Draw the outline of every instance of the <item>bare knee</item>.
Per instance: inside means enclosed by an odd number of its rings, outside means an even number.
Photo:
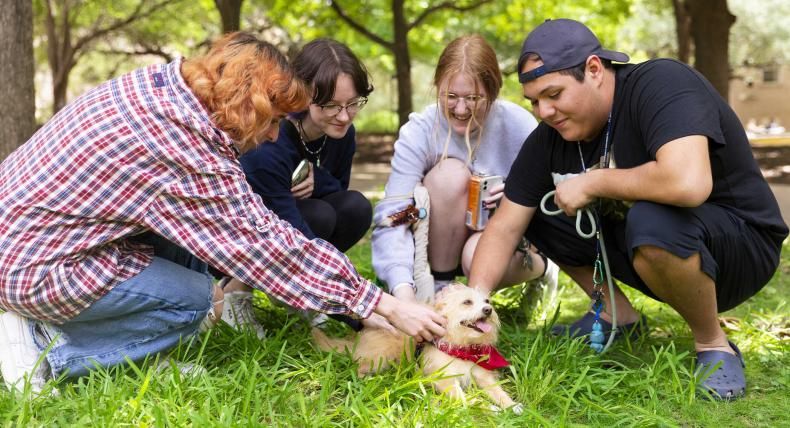
[[[462,257],[462,268],[465,276],[468,276],[471,269],[471,267],[475,250],[481,236],[481,233],[478,232],[473,234],[466,242],[463,248]]]
[[[436,202],[465,200],[470,174],[468,167],[460,160],[452,158],[448,158],[440,162],[432,168],[424,178],[423,183],[430,195],[432,202],[436,199]]]
[[[645,245],[635,248],[633,263],[635,270],[639,273],[646,272],[652,270],[659,270],[664,269],[672,263],[672,261],[677,260],[677,256],[673,255],[666,250],[656,246]]]

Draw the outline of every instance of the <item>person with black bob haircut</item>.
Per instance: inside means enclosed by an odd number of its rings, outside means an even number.
[[[371,204],[363,194],[355,190],[349,190],[352,162],[356,149],[356,134],[353,122],[359,112],[366,104],[373,89],[366,67],[346,45],[329,38],[320,38],[307,43],[290,62],[297,76],[312,89],[311,102],[307,109],[290,115],[281,124],[275,144],[263,144],[245,154],[241,160],[247,179],[254,192],[261,196],[266,206],[311,239],[322,238],[344,253],[362,238],[371,224],[372,214]],[[253,315],[250,304],[252,297],[251,288],[238,281],[223,282],[226,294],[224,320],[233,326],[249,325],[261,336],[263,329]],[[357,329],[361,328],[361,322],[342,315],[333,315]]]

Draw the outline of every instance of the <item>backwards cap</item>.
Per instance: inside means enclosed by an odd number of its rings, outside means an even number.
[[[629,62],[629,56],[621,52],[607,50],[602,48],[599,40],[592,31],[583,24],[577,21],[569,19],[548,19],[532,31],[526,38],[522,47],[517,70],[520,83],[524,84],[548,73],[574,67],[586,61],[589,55],[595,54],[601,58],[619,62]],[[544,64],[525,73],[520,73],[524,62],[529,54],[537,54]]]

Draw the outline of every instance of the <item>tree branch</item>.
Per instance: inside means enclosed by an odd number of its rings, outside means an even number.
[[[102,28],[97,28],[77,40],[74,44],[74,50],[80,50],[82,47],[96,39],[101,37],[115,30],[119,29],[128,25],[139,19],[146,18],[164,7],[182,0],[163,0],[144,10],[143,7],[146,2],[142,0],[139,5],[135,8],[134,12],[124,19],[115,21],[108,25]]]
[[[414,21],[407,26],[407,31],[408,31],[417,26],[430,15],[442,9],[454,10],[459,12],[463,12],[477,8],[487,3],[489,3],[493,0],[479,0],[475,2],[464,6],[458,6],[455,1],[446,1],[425,9]]]
[[[394,43],[386,40],[374,33],[355,21],[349,16],[346,13],[336,1],[332,0],[330,3],[331,8],[335,11],[340,18],[349,25],[360,33],[374,42],[390,50],[394,50]]]
[[[97,49],[96,51],[103,54],[123,55],[127,57],[147,55],[153,55],[161,58],[168,63],[173,60],[173,56],[160,48],[162,47],[154,46],[146,46],[142,45],[130,50],[114,49]]]

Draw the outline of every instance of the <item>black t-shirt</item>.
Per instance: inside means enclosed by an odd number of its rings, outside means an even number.
[[[709,83],[697,72],[685,64],[670,59],[658,59],[639,64],[616,65],[616,85],[611,122],[610,138],[614,165],[619,168],[632,168],[655,159],[656,152],[662,145],[679,138],[692,135],[704,135],[708,137],[713,181],[713,188],[707,202],[726,207],[749,224],[766,228],[774,234],[787,235],[787,227],[782,219],[778,205],[752,154],[749,142],[742,125],[734,112]],[[542,197],[564,178],[579,174],[582,170],[581,156],[588,168],[599,163],[606,131],[605,127],[594,141],[578,143],[565,141],[557,131],[542,122],[527,139],[511,168],[506,185],[505,194],[512,202],[531,207],[537,207]]]

